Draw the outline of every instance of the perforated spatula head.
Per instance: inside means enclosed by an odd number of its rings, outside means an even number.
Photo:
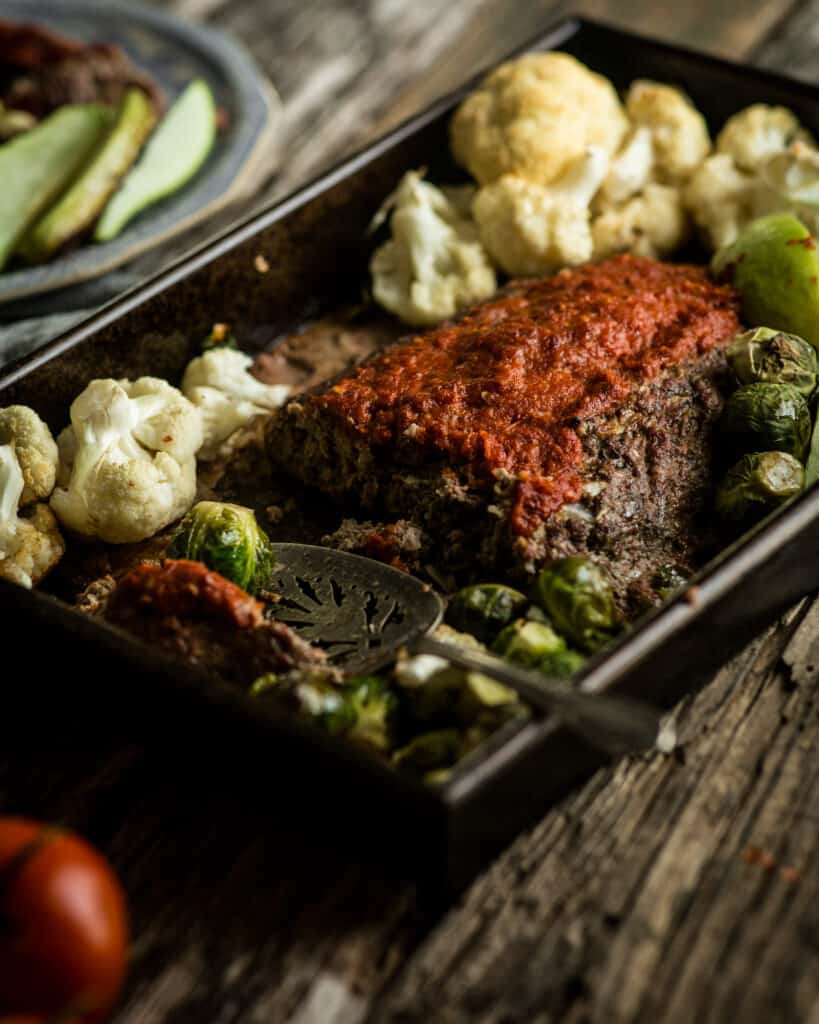
[[[444,603],[428,585],[406,573],[371,559],[331,549],[294,543],[275,544],[276,563],[269,589],[280,597],[273,609],[276,619],[286,624],[306,640],[324,649],[332,663],[353,674],[371,671],[387,663],[400,647],[408,646],[440,622]]]

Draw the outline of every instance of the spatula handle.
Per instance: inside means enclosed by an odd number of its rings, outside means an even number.
[[[508,663],[499,658],[479,651],[467,650],[424,636],[413,645],[414,652],[439,656],[464,669],[479,672],[506,685],[531,706],[544,713],[556,715],[562,722],[598,749],[615,756],[630,751],[653,747],[657,741],[662,713],[650,704],[634,699],[591,694],[574,689],[564,680],[555,679]]]

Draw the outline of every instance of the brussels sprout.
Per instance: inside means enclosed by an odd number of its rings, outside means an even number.
[[[354,741],[385,752],[390,749],[398,710],[398,699],[386,680],[377,676],[352,677],[345,682],[339,682],[335,670],[319,669],[297,670],[281,675],[266,673],[255,680],[250,690],[251,695],[259,697],[270,695],[287,703],[331,733],[346,736]]]
[[[745,456],[728,471],[717,492],[716,503],[717,512],[724,521],[745,525],[749,525],[801,491],[803,486],[804,472],[801,464],[787,452],[770,451],[752,453]]]
[[[528,603],[527,598],[520,592],[510,587],[498,584],[479,584],[464,588],[454,595],[447,608],[446,621],[456,629],[471,634],[485,643],[491,643],[503,627],[522,614]]]
[[[492,645],[493,652],[514,663],[529,667],[535,666],[546,656],[566,652],[566,642],[546,623],[524,619],[518,619],[502,630]]]
[[[492,721],[501,722],[506,716],[508,711],[514,712],[522,708],[514,691],[479,673],[465,671],[453,665],[448,665],[431,675],[424,684],[406,691],[407,709],[411,718],[427,727],[431,726],[468,725],[478,720],[488,724]]]
[[[375,749],[386,752],[392,747],[396,720],[398,713],[398,699],[386,680],[377,676],[352,677],[343,687],[345,706],[352,712],[353,722],[346,734],[352,739]]]
[[[538,662],[537,667],[543,674],[555,678],[570,678],[584,666],[586,659],[580,652],[568,648],[564,650],[547,655]]]
[[[356,723],[356,711],[333,672],[320,669],[297,670],[280,675],[270,672],[258,677],[250,687],[250,695],[257,697],[271,697],[284,702],[311,719],[333,734],[347,733]]]
[[[809,451],[805,467],[805,473],[804,488],[812,486],[819,477],[819,416],[817,416],[812,433]]]
[[[761,327],[738,334],[726,352],[729,364],[740,386],[757,383],[790,384],[807,398],[814,391],[819,373],[819,361],[814,347],[798,336],[781,332],[765,327]]]
[[[251,509],[232,504],[202,500],[185,515],[172,538],[168,551],[170,557],[200,561],[249,592],[254,593],[267,584],[275,559],[269,539],[259,526]]]
[[[442,729],[424,733],[416,737],[392,755],[393,764],[400,770],[419,775],[450,767],[458,760],[461,752],[461,736],[458,729]]]
[[[757,383],[738,388],[728,399],[719,424],[720,434],[729,450],[737,453],[771,451],[786,452],[802,462],[806,454],[812,427],[809,407],[801,393],[793,385]]]
[[[539,574],[534,587],[534,601],[547,612],[557,630],[586,651],[592,652],[611,639],[617,627],[617,615],[612,591],[602,571],[590,560],[580,557],[568,557],[552,563]]]

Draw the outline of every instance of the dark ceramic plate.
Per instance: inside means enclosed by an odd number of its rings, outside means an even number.
[[[203,77],[211,86],[218,106],[226,113],[226,124],[204,166],[185,188],[143,212],[114,240],[105,244],[89,243],[42,266],[30,269],[11,269],[0,273],[0,303],[60,288],[101,275],[204,218],[240,194],[257,173],[259,160],[264,156],[267,170],[272,169],[270,157],[279,107],[274,90],[242,47],[223,35],[205,27],[180,20],[160,10],[117,0],[4,0],[1,12],[5,19],[40,23],[78,39],[111,42],[123,47],[135,63],[145,68],[159,83],[170,102],[192,78]]]
[[[575,736],[543,717],[511,724],[463,761],[445,785],[433,788],[403,776],[362,751],[215,678],[164,658],[143,644],[81,614],[45,593],[29,592],[0,580],[0,612],[18,650],[37,649],[37,671],[28,668],[27,687],[36,701],[53,700],[65,677],[84,681],[70,688],[70,699],[104,715],[124,714],[166,724],[177,743],[197,744],[202,758],[218,755],[226,772],[254,751],[258,764],[238,777],[237,785],[261,779],[272,804],[291,799],[323,826],[328,842],[362,841],[414,873],[434,872],[450,887],[462,886],[511,837],[600,764],[598,755]],[[373,215],[405,170],[427,165],[432,180],[451,181],[458,172],[448,158],[447,125],[452,109],[471,82],[295,194],[242,223],[0,375],[0,406],[17,402],[34,406],[56,431],[66,424],[70,402],[92,377],[155,374],[176,381],[213,322],[227,322],[250,349],[271,346],[286,330],[359,299],[373,242],[366,234]],[[586,666],[579,682],[585,689],[644,697],[667,707],[708,680],[713,671],[799,598],[816,588],[819,577],[819,487],[812,488],[747,534],[701,570],[687,590],[647,616]],[[819,129],[819,87],[712,58],[584,20],[571,19],[530,43],[527,49],[563,48],[625,88],[636,76],[658,79],[685,87],[716,131],[730,114],[754,102],[789,105],[812,131]]]

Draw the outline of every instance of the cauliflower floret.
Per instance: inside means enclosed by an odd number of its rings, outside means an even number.
[[[608,155],[615,153],[628,129],[628,122],[615,89],[606,78],[593,72],[567,53],[552,52],[528,54],[500,66],[460,105],[450,124],[451,147],[455,160],[468,169],[481,185],[488,185],[508,173],[546,186],[554,181],[591,146],[599,147]]]
[[[0,445],[12,444],[23,475],[24,484],[20,504],[26,505],[49,496],[54,487],[57,472],[58,454],[57,446],[48,427],[32,408],[17,405],[0,409]]]
[[[716,145],[718,152],[729,155],[737,167],[746,171],[755,171],[771,157],[785,150],[792,142],[799,141],[812,145],[814,141],[810,133],[803,129],[795,115],[789,109],[779,106],[770,106],[760,103],[748,107],[729,118],[717,136]]]
[[[370,265],[373,295],[378,303],[407,323],[420,326],[434,324],[453,316],[462,309],[492,295],[497,287],[495,273],[479,240],[475,224],[463,218],[441,190],[423,181],[417,171],[405,174],[391,200],[395,205],[390,222],[392,238],[374,252]]]
[[[644,127],[637,127],[632,133],[627,142],[611,163],[602,185],[595,199],[595,205],[604,206],[621,203],[641,191],[649,183],[654,167],[654,155],[651,129]]]
[[[64,544],[53,514],[46,504],[38,503],[22,517],[17,515],[26,484],[24,471],[12,445],[0,445],[0,577],[30,589],[59,561],[64,552]]]
[[[673,186],[649,183],[640,194],[632,198],[622,206],[606,209],[592,224],[593,251],[595,257],[602,257],[625,251],[647,257],[658,258],[671,252],[684,242],[687,232],[688,220],[679,189]]]
[[[812,226],[815,222],[814,206],[819,192],[819,154],[810,135],[800,125],[795,115],[785,108],[757,104],[740,111],[728,120],[717,138],[717,152],[703,162],[691,179],[685,193],[685,202],[714,249],[731,244],[749,221],[766,213],[791,212],[807,217]]]
[[[712,249],[718,249],[733,242],[744,225],[753,217],[754,179],[737,168],[731,156],[725,153],[717,153],[707,158],[692,176],[683,193],[684,203],[691,212],[696,223],[703,231]]]
[[[602,149],[591,147],[552,186],[546,187],[513,175],[506,175],[478,192],[472,208],[483,242],[493,259],[510,275],[524,275],[550,272],[565,266],[576,265],[590,259],[592,252],[589,204],[606,172],[609,157]]]
[[[236,349],[225,347],[217,347],[190,361],[184,373],[181,388],[184,395],[201,411],[205,441],[197,456],[203,461],[216,457],[223,442],[237,430],[258,415],[268,413],[281,406],[290,394],[290,387],[285,385],[266,385],[249,373],[254,361],[250,356]]]
[[[760,167],[758,180],[753,191],[753,216],[758,217],[769,213],[788,211],[796,214],[814,235],[819,231],[819,151],[800,140],[791,144],[787,150],[771,157]]]
[[[51,507],[62,524],[84,535],[95,536],[115,544],[147,539],[186,512],[194,501],[196,484],[196,453],[203,442],[202,413],[177,390],[164,380],[144,376],[135,382],[107,379],[93,380],[71,405],[71,424],[58,437],[60,459],[57,486],[51,497]]]
[[[652,136],[655,177],[662,182],[679,183],[687,179],[710,151],[711,143],[706,123],[703,117],[684,93],[671,86],[647,80],[637,80],[630,86],[626,99],[626,112],[635,125],[649,128]]]

